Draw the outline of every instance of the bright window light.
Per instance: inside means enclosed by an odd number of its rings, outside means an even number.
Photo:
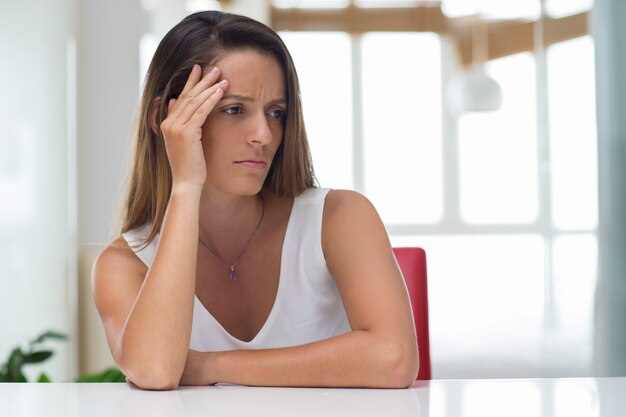
[[[346,8],[349,4],[349,0],[272,0],[272,4],[276,7],[281,8]]]
[[[591,352],[590,348],[593,335],[593,326],[594,292],[597,275],[598,244],[596,236],[591,234],[561,235],[554,240],[553,251],[553,266],[555,329],[554,335],[556,343],[560,343],[563,347],[570,346],[571,354],[577,353],[581,356],[574,359],[578,361],[591,361]]]
[[[552,209],[554,225],[560,229],[569,230],[591,229],[596,227],[598,219],[597,198],[597,141],[595,111],[595,77],[593,40],[588,36],[552,45],[547,52],[549,117],[552,188]]]
[[[388,224],[433,223],[439,220],[443,214],[442,160],[441,45],[439,37],[429,33],[369,33],[362,38],[362,79],[365,192],[378,209],[383,220]]]
[[[213,10],[222,10],[219,0],[185,0],[185,9],[188,13],[192,13],[200,11]]]
[[[591,10],[593,4],[593,0],[546,0],[546,11],[549,16],[555,18],[571,15]]]
[[[456,17],[481,14],[485,17],[494,18],[537,18],[540,14],[540,4],[539,0],[443,0],[442,5],[442,9],[445,15],[449,17]]]
[[[487,67],[487,72],[502,86],[503,96],[503,103],[500,110],[493,112],[464,114],[459,121],[459,156],[461,216],[469,223],[480,224],[509,223],[531,223],[538,217],[537,133],[536,110],[536,92],[534,58],[528,52],[492,61]]]
[[[322,187],[342,188],[353,189],[352,118],[352,107],[351,41],[347,33],[299,32],[281,32],[280,35],[284,40],[293,58],[301,85],[305,122],[317,178]]]
[[[356,6],[366,8],[378,8],[405,7],[409,7],[418,5],[430,2],[422,0],[356,0]]]

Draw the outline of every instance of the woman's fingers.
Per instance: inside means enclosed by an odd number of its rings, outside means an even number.
[[[212,95],[218,87],[224,88],[226,84],[217,85],[215,84],[219,77],[220,73],[219,68],[215,67],[201,78],[201,80],[197,80],[198,73],[201,72],[194,68],[185,87],[177,99],[177,105],[171,108],[171,112],[168,112],[168,116],[178,120],[181,123],[186,123],[190,118],[198,107],[202,105],[210,95]],[[222,83],[226,82],[223,79]]]
[[[193,66],[187,81],[179,97],[182,98],[189,94],[189,93],[196,85],[201,80],[202,76],[202,71],[200,65],[196,64]]]
[[[224,80],[218,84],[216,89],[206,98],[190,116],[189,123],[196,125],[202,125],[208,116],[210,112],[214,109],[215,105],[220,101],[224,94],[224,90],[228,87],[228,83]]]
[[[223,80],[202,91],[196,96],[190,98],[184,107],[180,112],[178,118],[181,123],[187,123],[193,120],[197,120],[196,116],[202,108],[201,114],[204,114],[204,119],[199,120],[201,126],[209,113],[205,111],[207,102],[213,103],[208,111],[210,112],[221,97],[214,99],[219,89],[221,91],[220,95],[228,86],[228,80]]]

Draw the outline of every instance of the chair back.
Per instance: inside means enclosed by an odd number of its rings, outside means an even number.
[[[406,283],[411,303],[416,330],[420,366],[417,378],[419,380],[431,380],[431,366],[429,342],[429,330],[428,311],[427,278],[426,258],[425,251],[421,248],[393,248],[393,251]]]

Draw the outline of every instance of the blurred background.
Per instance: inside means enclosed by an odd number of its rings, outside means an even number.
[[[422,246],[428,255],[432,366],[434,378],[497,378],[626,375],[625,148],[626,55],[624,51],[626,7],[622,0],[391,0],[221,0],[0,0],[0,327],[0,359],[44,330],[53,329],[69,334],[69,342],[54,342],[55,357],[44,366],[54,381],[63,381],[113,365],[90,293],[90,271],[93,259],[116,234],[114,218],[126,175],[133,125],[145,72],[158,42],[183,16],[198,10],[217,9],[248,15],[275,28],[289,46],[300,76],[308,132],[320,186],[362,191],[377,206],[395,246]]]

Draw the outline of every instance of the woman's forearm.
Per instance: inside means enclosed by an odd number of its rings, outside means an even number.
[[[355,387],[390,388],[402,388],[414,383],[418,370],[418,360],[416,346],[411,343],[404,345],[387,341],[366,331],[354,331],[349,333],[321,341],[289,348],[258,350],[244,350],[210,353],[196,353],[197,359],[201,358],[203,366],[194,369],[202,369],[205,383],[225,382],[244,385],[261,386]]]
[[[200,190],[194,187],[175,189],[172,193],[160,232],[159,242],[153,260],[125,325],[120,343],[120,365],[128,377],[139,386],[158,389],[175,388],[183,371],[188,350],[193,312],[197,258],[197,245]]]

